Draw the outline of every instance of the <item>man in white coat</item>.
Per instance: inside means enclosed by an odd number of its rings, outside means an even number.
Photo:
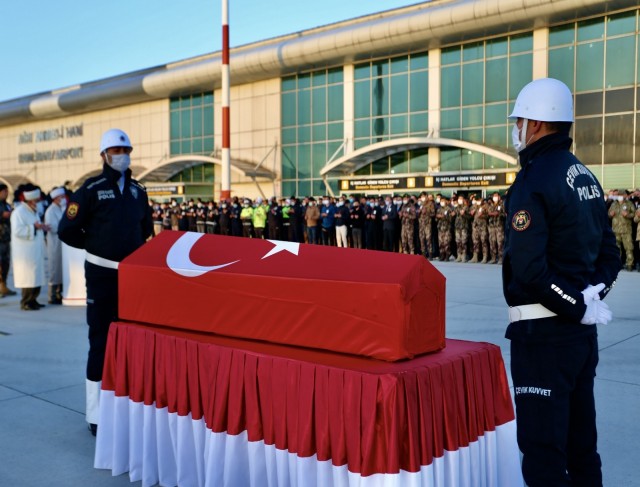
[[[22,289],[21,310],[38,310],[43,306],[36,300],[39,294],[41,286],[45,285],[44,258],[45,252],[44,233],[49,227],[41,222],[36,208],[41,196],[40,190],[32,186],[23,192],[24,203],[19,205],[11,214],[11,241],[13,270],[15,287]]]
[[[49,285],[49,296],[48,303],[58,305],[62,304],[62,244],[58,237],[58,225],[66,210],[66,194],[65,189],[61,187],[57,187],[51,191],[50,196],[52,203],[46,210],[44,219],[46,224],[49,228],[47,235],[47,253]]]

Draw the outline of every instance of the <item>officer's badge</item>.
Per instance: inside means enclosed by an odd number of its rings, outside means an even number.
[[[72,219],[74,219],[77,215],[79,208],[79,204],[75,202],[72,202],[68,207],[66,213],[67,218],[71,220]]]
[[[531,218],[529,213],[525,210],[521,210],[516,212],[512,219],[512,228],[517,231],[522,231],[526,230],[529,226],[531,222]]]
[[[130,191],[135,200],[136,199],[138,198],[138,189],[136,187],[132,186],[130,186]]]

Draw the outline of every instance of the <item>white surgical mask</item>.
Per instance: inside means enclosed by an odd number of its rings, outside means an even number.
[[[463,199],[459,199],[457,200],[458,204],[458,205],[462,205],[463,203]]]
[[[110,159],[110,166],[115,170],[121,173],[123,173],[129,168],[130,164],[130,154],[113,154],[111,155],[107,155],[107,158]]]
[[[518,129],[517,123],[515,123],[512,132],[512,141],[514,147],[518,153],[525,149],[527,145],[528,141],[526,139],[525,141],[528,122],[528,119],[523,119],[523,124],[521,129]]]
[[[328,206],[329,204],[329,200],[323,200],[323,205]]]
[[[497,203],[499,201],[499,197],[495,196],[492,198],[494,203]]]

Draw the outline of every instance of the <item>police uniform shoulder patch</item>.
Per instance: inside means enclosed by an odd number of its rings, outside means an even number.
[[[77,215],[79,208],[79,204],[75,202],[72,202],[68,207],[66,213],[67,218],[71,220],[72,219],[74,219]]]
[[[137,199],[138,197],[138,190],[135,186],[131,185],[130,187],[130,191],[134,199]]]
[[[531,222],[531,217],[529,213],[525,210],[520,210],[515,213],[512,219],[512,228],[517,231],[522,231],[526,230],[529,226]]]

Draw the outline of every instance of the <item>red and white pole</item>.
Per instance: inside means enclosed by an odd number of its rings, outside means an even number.
[[[222,84],[222,157],[221,180],[221,199],[227,199],[231,197],[230,164],[230,82],[229,59],[229,36],[228,13],[228,0],[222,0],[222,74],[221,78]]]

